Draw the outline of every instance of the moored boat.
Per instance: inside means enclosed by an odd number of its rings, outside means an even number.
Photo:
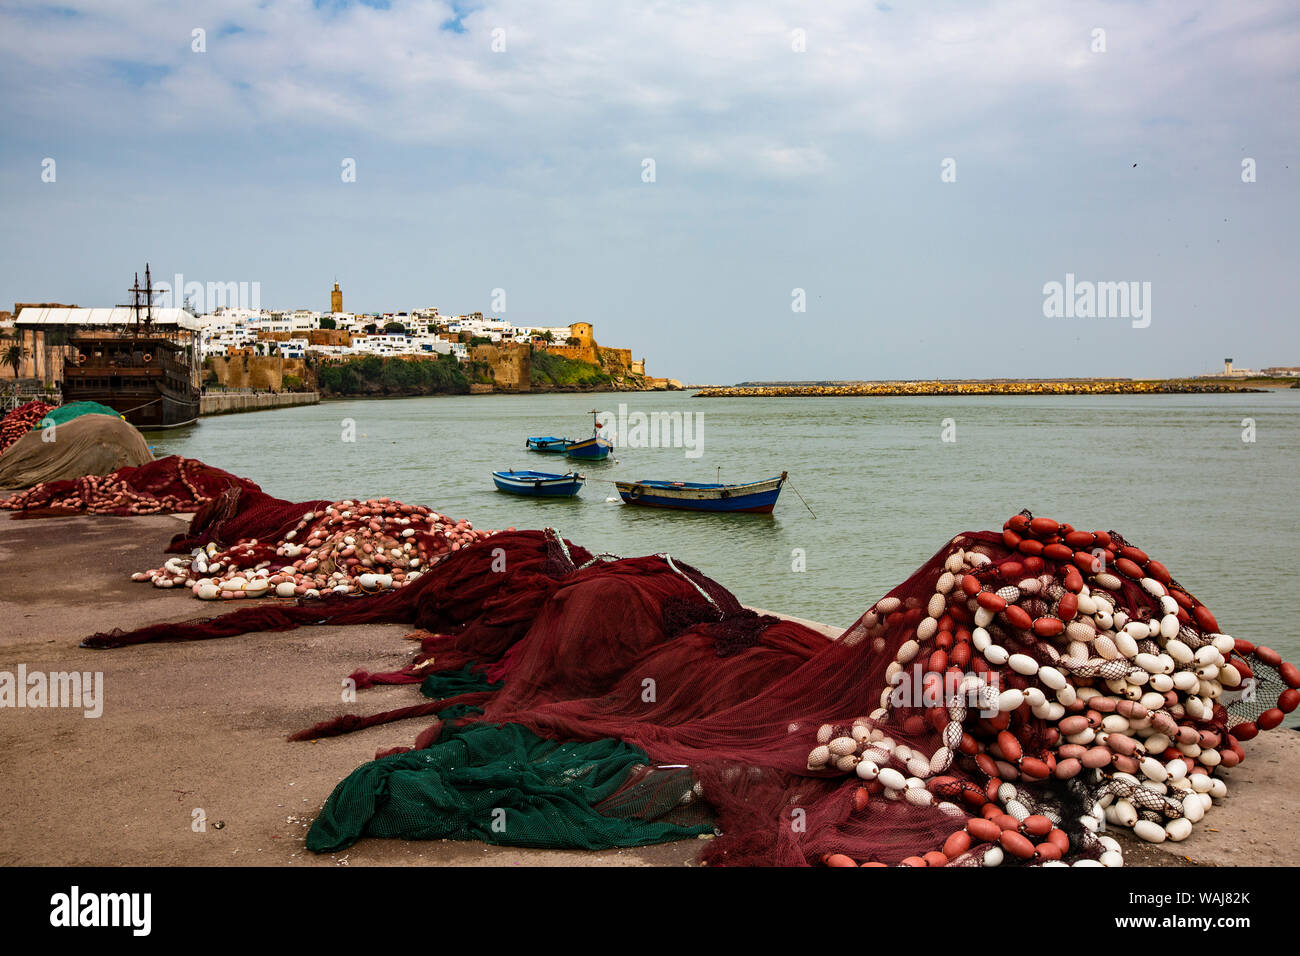
[[[569,443],[565,450],[566,457],[583,460],[602,460],[607,459],[613,446],[610,442],[597,436],[591,438]]]
[[[771,513],[776,503],[782,486],[788,477],[784,471],[780,476],[755,482],[736,484],[676,482],[657,480],[644,480],[636,482],[614,482],[623,501],[633,505],[695,511]]]
[[[552,436],[534,436],[526,439],[526,447],[530,450],[545,453],[564,453],[570,443],[570,439]]]
[[[562,475],[528,470],[492,471],[493,481],[499,490],[518,495],[534,497],[572,497],[578,494],[585,481],[585,476],[575,472]]]
[[[601,425],[597,419],[598,412],[592,409],[593,421],[593,434],[591,438],[569,442],[564,449],[566,456],[570,458],[584,460],[605,460],[609,455],[613,447],[611,442],[600,436],[599,432]]]
[[[140,429],[171,428],[194,423],[200,414],[198,323],[183,309],[158,310],[168,316],[168,323],[155,322],[150,271],[146,266],[146,287],[140,288],[138,278],[131,289],[133,324],[114,322],[114,315],[125,310],[105,310],[109,315],[101,327],[74,328],[66,342],[73,347],[73,356],[63,365],[62,396],[65,403],[88,401],[107,405],[119,412],[129,423]],[[93,312],[97,310],[45,310],[51,312]]]

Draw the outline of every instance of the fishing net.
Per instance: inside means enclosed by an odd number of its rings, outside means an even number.
[[[4,453],[8,447],[25,435],[43,419],[55,407],[40,400],[33,400],[18,406],[5,415],[0,421],[0,453]]]
[[[137,430],[119,417],[95,413],[85,413],[50,427],[43,425],[29,432],[10,447],[0,459],[0,487],[25,488],[47,481],[75,479],[90,475],[103,475],[126,466],[137,466],[153,460],[148,444]]]
[[[475,724],[460,728],[448,727],[430,748],[386,756],[359,769],[327,804],[310,831],[307,847],[321,853],[347,847],[357,838],[357,821],[364,821],[369,836],[414,839],[477,839],[488,843],[527,847],[593,849],[647,845],[712,832],[712,823],[685,825],[642,816],[624,802],[615,814],[601,811],[622,788],[629,775],[645,768],[650,760],[642,750],[611,739],[582,742],[561,742],[540,737],[517,724],[494,726]],[[678,779],[690,793],[691,781],[684,777]]]
[[[110,647],[152,640],[196,640],[320,623],[400,622],[414,626],[421,652],[397,672],[354,672],[357,687],[418,682],[425,698],[400,709],[328,719],[294,738],[332,736],[410,718],[433,720],[406,746],[387,749],[337,785],[308,838],[314,851],[338,850],[365,836],[474,838],[520,846],[627,846],[702,833],[710,823],[720,835],[703,845],[702,860],[721,864],[985,865],[1005,859],[1040,864],[1068,857],[1105,861],[1114,850],[1096,832],[1101,818],[1178,840],[1223,786],[1216,769],[1241,761],[1241,741],[1279,723],[1300,701],[1300,673],[1269,649],[1224,637],[1211,613],[1156,562],[1112,532],[1085,532],[1022,513],[999,532],[969,532],[954,538],[833,642],[801,624],[749,613],[719,583],[665,554],[623,559],[590,553],[549,531],[504,532],[449,555],[415,583],[386,595],[252,606],[217,618],[92,636],[85,646]],[[1266,666],[1273,674],[1241,691]]]
[[[43,428],[47,424],[60,425],[85,415],[104,415],[121,419],[120,413],[108,406],[92,401],[77,401],[62,405],[47,412],[40,421]]]
[[[226,489],[235,488],[261,493],[255,483],[192,459],[171,456],[136,466],[124,467],[104,475],[43,482],[0,501],[0,508],[20,512],[15,517],[39,517],[75,514],[131,515],[198,511],[219,498]]]

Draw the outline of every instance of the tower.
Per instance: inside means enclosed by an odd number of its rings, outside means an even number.
[[[330,294],[330,300],[331,304],[330,311],[333,313],[340,313],[343,311],[342,306],[342,294],[338,282],[336,281]]]
[[[1224,367],[1224,375],[1229,376],[1233,374],[1233,358],[1224,358],[1225,369]]]

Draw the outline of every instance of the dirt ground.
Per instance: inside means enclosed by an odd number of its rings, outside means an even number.
[[[103,716],[89,719],[75,709],[0,709],[0,865],[450,865],[677,866],[694,864],[699,841],[600,852],[522,850],[462,842],[415,842],[367,839],[341,854],[318,856],[304,850],[305,831],[335,785],[379,749],[411,742],[427,721],[402,722],[311,743],[290,743],[287,735],[328,717],[350,712],[368,713],[414,702],[411,686],[368,689],[351,706],[341,700],[341,679],[357,668],[396,670],[417,647],[400,639],[405,626],[323,627],[189,643],[146,645],[107,651],[78,648],[79,640],[97,631],[215,615],[230,608],[128,581],[130,572],[158,566],[168,539],[184,526],[179,516],[14,520],[0,511],[0,670],[103,672]],[[1294,783],[1300,763],[1300,734],[1278,729],[1247,744],[1248,761],[1228,773],[1230,795],[1184,843],[1146,846],[1123,836],[1130,865],[1294,865],[1300,861],[1300,795]],[[202,833],[192,827],[196,810],[207,819]]]

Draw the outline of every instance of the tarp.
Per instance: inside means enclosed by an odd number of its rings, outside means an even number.
[[[125,466],[137,466],[153,460],[148,445],[139,431],[116,415],[85,414],[47,429],[38,426],[9,447],[0,458],[0,488],[24,488],[48,481],[74,479],[89,475],[105,475]]]

